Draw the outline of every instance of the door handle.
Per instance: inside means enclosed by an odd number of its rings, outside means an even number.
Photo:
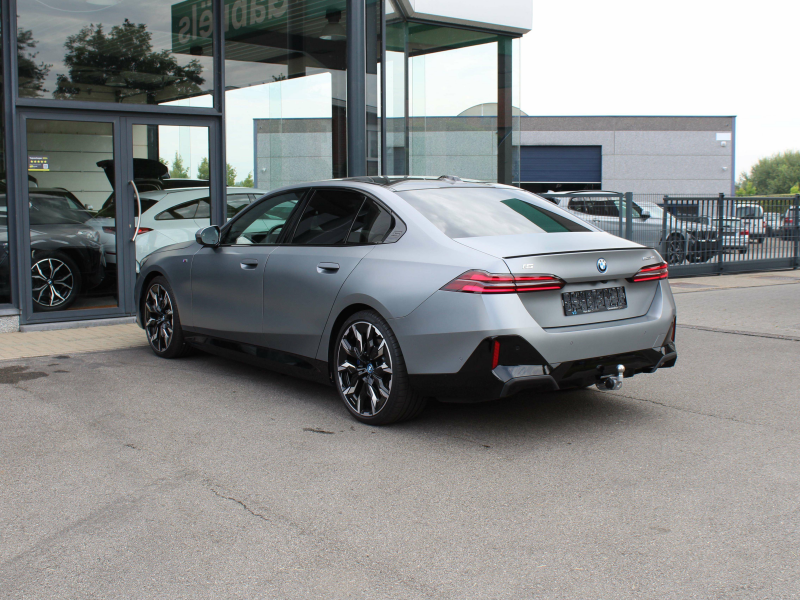
[[[136,217],[134,233],[133,237],[131,241],[135,242],[138,235],[142,212],[141,206],[141,202],[137,187],[133,180],[129,180],[129,184],[133,187],[135,197],[137,202],[138,210],[138,216]]]
[[[258,260],[252,259],[245,259],[240,262],[241,268],[245,270],[251,270],[255,269],[258,264]]]
[[[317,271],[321,273],[330,273],[338,271],[340,267],[338,263],[324,262],[320,262],[317,267]]]

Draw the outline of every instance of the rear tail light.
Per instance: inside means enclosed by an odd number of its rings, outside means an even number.
[[[116,235],[116,228],[112,226],[103,226],[102,228],[104,232],[109,234]],[[137,229],[139,235],[152,231],[152,228],[141,227]]]
[[[559,278],[552,275],[529,275],[493,274],[478,270],[471,270],[461,275],[441,288],[442,290],[481,294],[488,293],[516,293],[553,290],[564,288],[565,282]]]
[[[637,272],[632,279],[633,282],[639,282],[666,279],[668,278],[668,265],[666,262],[662,262],[655,265],[644,267]]]
[[[750,234],[749,230],[746,229],[739,232],[743,235],[748,235]]]

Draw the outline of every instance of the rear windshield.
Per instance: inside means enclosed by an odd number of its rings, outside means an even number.
[[[450,238],[461,238],[539,233],[582,232],[592,231],[587,227],[556,210],[535,204],[536,197],[528,192],[496,188],[436,188],[399,192],[400,196]]]
[[[740,218],[761,218],[762,212],[762,208],[759,206],[745,206],[741,207],[736,207],[736,216]]]

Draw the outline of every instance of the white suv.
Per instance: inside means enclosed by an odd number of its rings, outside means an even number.
[[[735,210],[735,217],[741,219],[750,232],[750,241],[756,240],[759,243],[763,243],[766,236],[766,227],[763,207],[758,204],[752,203],[737,203]]]

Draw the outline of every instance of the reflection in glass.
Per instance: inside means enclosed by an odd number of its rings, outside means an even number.
[[[234,171],[236,180],[265,191],[292,183],[346,176],[346,0],[307,0],[303,2],[270,2],[275,14],[270,18],[239,29],[229,28],[225,34],[226,151],[229,172]]]
[[[191,0],[175,3],[152,0],[87,2],[83,0],[18,0],[18,63],[19,93],[21,97],[141,104],[157,104],[207,95],[213,90],[213,57],[211,5],[210,0]]]
[[[108,260],[116,257],[116,249],[107,255],[101,237],[102,229],[96,226],[93,209],[113,192],[113,177],[108,179],[99,163],[113,160],[113,127],[111,123],[100,123],[28,119],[27,124],[27,141],[29,182],[28,199],[29,236],[31,255],[31,289],[34,312],[113,307],[118,306],[118,296],[115,264]]]

